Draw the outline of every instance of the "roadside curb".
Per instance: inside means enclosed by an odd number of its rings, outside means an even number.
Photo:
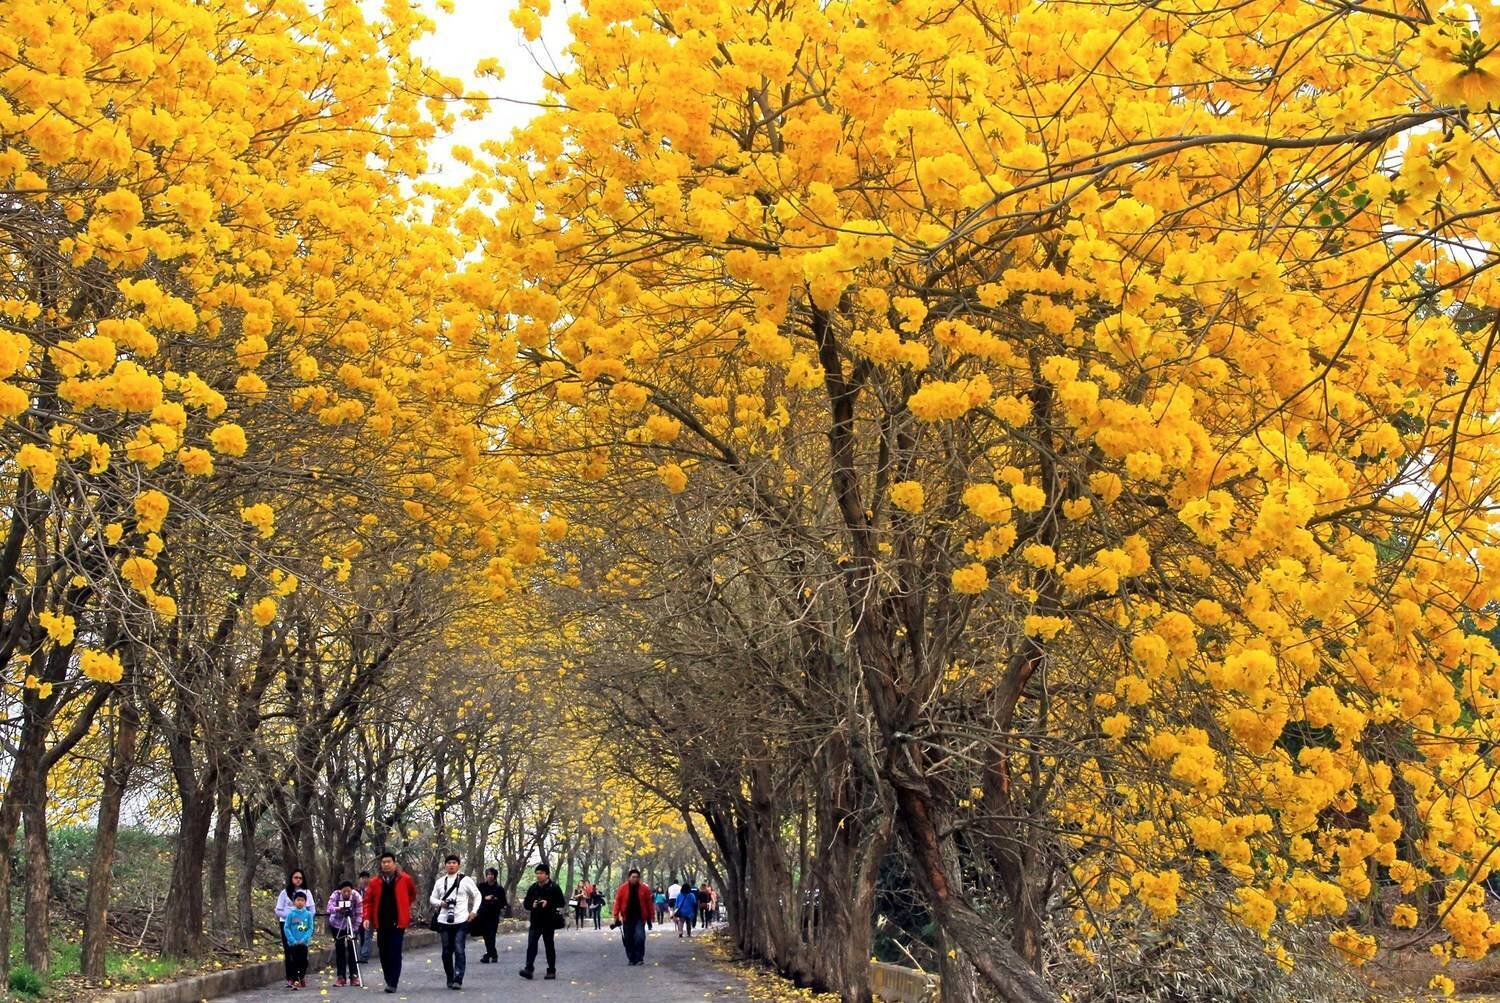
[[[221,997],[245,990],[261,988],[284,981],[283,961],[276,959],[222,971],[208,973],[173,982],[151,985],[103,997],[100,1003],[196,1003]],[[437,945],[437,936],[431,930],[410,929],[405,939],[403,953]],[[331,965],[331,951],[320,950],[309,962],[309,972],[319,971]]]

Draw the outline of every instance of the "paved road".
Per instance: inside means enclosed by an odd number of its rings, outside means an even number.
[[[236,1003],[364,1001],[443,1001],[447,1003],[558,1003],[589,998],[613,1003],[698,1003],[703,1000],[746,1000],[743,982],[715,962],[700,937],[680,941],[669,924],[656,927],[648,936],[645,966],[628,968],[618,932],[562,930],[557,937],[559,976],[554,982],[543,981],[544,957],[538,957],[536,981],[526,982],[517,975],[525,957],[525,935],[507,935],[498,940],[500,963],[478,965],[484,944],[469,942],[468,969],[462,993],[446,990],[440,958],[435,947],[407,953],[399,993],[390,997],[383,993],[377,958],[372,957],[364,989],[336,988],[331,969],[309,976],[307,990],[294,992],[279,986],[226,997]]]

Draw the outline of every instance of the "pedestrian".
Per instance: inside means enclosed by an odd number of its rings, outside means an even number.
[[[707,885],[710,894],[709,911],[709,915],[711,923],[718,923],[720,919],[720,900],[718,890],[711,884]]]
[[[358,953],[358,942],[356,931],[363,931],[363,896],[356,890],[352,881],[345,880],[329,899],[327,906],[327,914],[330,935],[333,939],[337,986],[361,986],[357,959]]]
[[[275,911],[281,931],[281,941],[284,951],[284,957],[288,957],[285,950],[289,943],[286,933],[286,917],[293,910],[295,896],[300,892],[306,895],[309,903],[315,902],[312,889],[307,886],[305,875],[302,869],[298,868],[290,872],[286,885],[278,896]],[[289,986],[294,981],[289,959],[286,966],[285,976]]]
[[[616,924],[623,926],[622,937],[629,966],[643,965],[646,942],[646,929],[650,926],[653,906],[653,896],[650,888],[643,883],[639,869],[630,869],[626,883],[620,886],[615,895],[613,906],[613,917]]]
[[[570,900],[574,913],[574,928],[581,930],[587,909],[587,899],[584,887],[580,885],[575,888]]]
[[[656,917],[656,923],[659,925],[665,922],[668,906],[667,893],[659,889],[654,894],[654,902]]]
[[[375,932],[386,993],[396,993],[402,968],[402,953],[405,933],[411,921],[411,908],[418,895],[418,889],[412,877],[399,867],[393,853],[382,853],[379,866],[380,874],[370,884],[365,903],[365,929]]]
[[[292,897],[292,908],[288,910],[283,925],[285,942],[284,957],[289,989],[298,990],[306,987],[305,979],[308,968],[309,947],[315,920],[314,910],[310,906],[309,892],[297,890]]]
[[[685,935],[690,939],[696,918],[697,902],[697,895],[691,881],[686,881],[682,886],[675,904],[677,920],[678,935],[680,939]]]
[[[589,911],[593,921],[595,931],[602,929],[601,923],[602,909],[605,903],[605,897],[602,889],[596,884],[590,884]]]
[[[698,915],[701,925],[705,929],[709,927],[710,909],[712,894],[708,882],[704,881],[696,891]]]
[[[429,902],[434,910],[435,925],[441,941],[441,954],[448,990],[461,990],[466,968],[466,941],[470,923],[477,919],[481,897],[477,886],[473,880],[459,871],[461,860],[457,854],[450,854],[445,858],[444,872],[435,879]]]
[[[357,924],[358,956],[360,965],[366,965],[370,960],[370,933],[366,928],[363,922]],[[368,899],[371,876],[368,871],[361,871],[358,880],[358,891],[363,901]]]
[[[481,898],[478,917],[475,923],[474,932],[482,936],[485,944],[485,954],[480,958],[481,963],[495,963],[498,959],[495,939],[500,918],[507,905],[507,900],[504,888],[498,881],[498,872],[494,867],[485,870],[485,881],[479,884],[478,888]]]
[[[519,971],[520,976],[529,980],[534,978],[534,965],[540,941],[544,946],[548,966],[544,978],[550,980],[556,978],[555,932],[567,924],[560,910],[567,904],[561,887],[551,881],[549,866],[544,861],[535,867],[535,881],[528,889],[523,900],[523,906],[530,914],[525,968]]]

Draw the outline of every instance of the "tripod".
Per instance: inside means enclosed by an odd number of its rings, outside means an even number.
[[[359,956],[359,946],[354,926],[351,920],[343,929],[335,928],[335,961],[337,961],[340,941],[347,954],[352,971],[350,985],[357,986],[362,986]]]

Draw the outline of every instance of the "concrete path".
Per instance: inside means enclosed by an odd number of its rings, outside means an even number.
[[[628,968],[618,931],[566,930],[557,935],[559,978],[550,982],[541,979],[545,956],[539,956],[536,981],[528,982],[517,976],[525,955],[525,935],[511,934],[498,939],[499,964],[477,964],[484,949],[482,941],[469,943],[467,972],[462,993],[446,990],[440,957],[435,947],[407,953],[398,995],[384,995],[377,957],[365,971],[366,988],[335,988],[331,969],[309,976],[307,989],[295,992],[279,986],[224,997],[237,1003],[336,1003],[374,1003],[378,1000],[459,1003],[555,1003],[595,999],[612,1003],[698,1003],[703,1000],[744,1000],[748,997],[740,979],[717,964],[704,944],[701,933],[691,940],[679,940],[669,922],[648,934],[645,966]]]

